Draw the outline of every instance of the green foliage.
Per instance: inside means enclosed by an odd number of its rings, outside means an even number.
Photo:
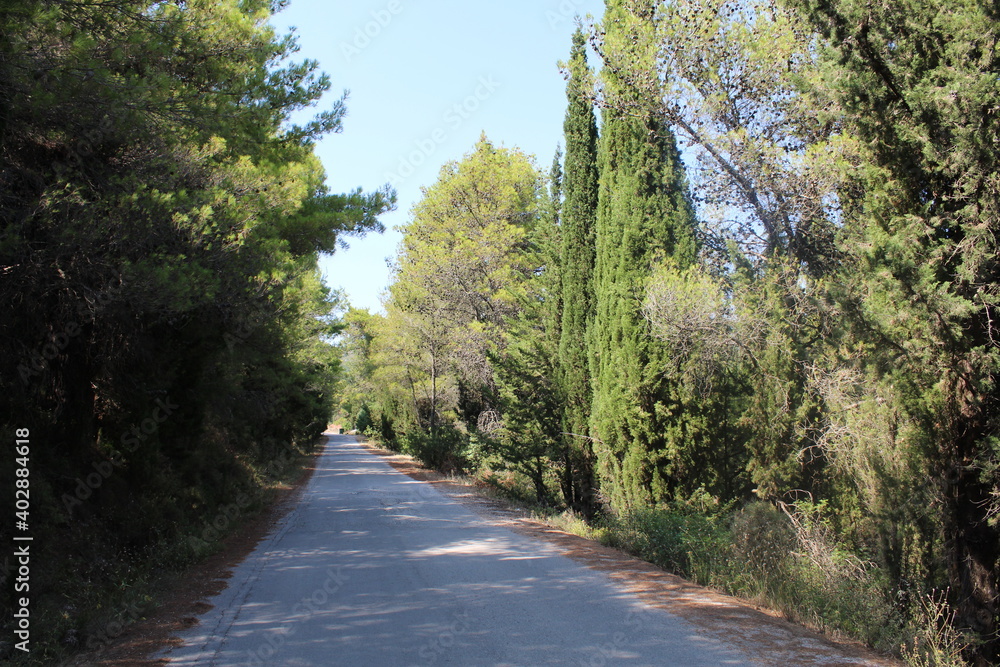
[[[603,492],[617,510],[645,505],[669,496],[680,481],[678,463],[688,442],[698,431],[695,403],[686,401],[675,379],[663,373],[670,361],[663,346],[650,337],[648,325],[642,314],[642,289],[656,262],[671,256],[683,267],[696,260],[695,220],[673,135],[661,114],[652,109],[650,101],[606,65],[605,95],[629,108],[627,112],[613,107],[605,111],[599,151],[600,186],[597,218],[594,284],[596,299],[595,320],[589,342],[594,395],[591,419]],[[604,60],[645,63],[651,55],[642,48],[649,28],[649,7],[611,2],[605,14]]]
[[[703,584],[713,584],[716,570],[724,567],[729,535],[724,522],[720,516],[714,516],[700,512],[681,502],[664,509],[636,508],[608,521],[609,542],[665,569]]]
[[[866,149],[864,168],[852,171],[843,242],[852,260],[833,295],[852,325],[845,355],[829,364],[835,368],[859,368],[867,396],[883,396],[897,413],[899,429],[890,445],[903,453],[903,465],[935,479],[935,503],[940,506],[939,525],[917,524],[925,544],[941,540],[937,557],[946,568],[958,624],[985,640],[967,655],[991,662],[1000,661],[1000,581],[1000,531],[988,521],[1000,482],[994,473],[997,403],[996,375],[1000,359],[995,328],[1000,271],[996,262],[1000,203],[997,150],[1000,122],[993,110],[1000,101],[997,60],[992,45],[998,36],[995,9],[973,2],[905,2],[871,8],[863,2],[845,1],[795,3],[829,41],[827,82],[844,110],[848,126]],[[887,496],[896,491],[891,468],[879,488]]]
[[[668,259],[655,268],[646,285],[643,311],[654,337],[663,343],[670,361],[664,372],[676,380],[679,394],[690,404],[696,404],[701,421],[699,434],[692,433],[677,461],[676,468],[683,481],[678,487],[683,494],[703,487],[726,501],[746,498],[750,489],[749,468],[751,443],[758,432],[748,424],[747,415],[755,385],[751,380],[753,375],[752,328],[758,320],[745,318],[732,286],[711,275],[699,263],[680,269],[674,260]]]
[[[703,221],[709,260],[720,265],[731,259],[730,245],[736,245],[744,258],[761,267],[776,259],[794,264],[807,275],[821,276],[836,265],[835,233],[839,201],[832,194],[841,183],[838,163],[850,158],[854,146],[840,134],[840,109],[824,88],[809,85],[818,75],[819,40],[799,13],[775,0],[678,0],[657,3],[652,47],[659,58],[655,67],[626,65],[629,78],[654,99],[662,99],[661,109],[689,150],[692,185]]]
[[[354,421],[354,428],[361,433],[367,433],[372,428],[373,424],[369,410],[367,405],[363,405],[357,415]]]
[[[807,529],[797,531],[788,516],[767,503],[754,502],[737,511],[699,500],[697,493],[692,498],[656,508],[638,508],[604,521],[599,532],[602,540],[685,577],[767,605],[783,612],[788,617],[820,628],[855,636],[884,651],[897,651],[908,630],[894,605],[884,577],[875,569],[856,566],[859,560],[851,553],[818,538]]]
[[[753,595],[764,595],[777,589],[787,578],[792,565],[796,542],[795,534],[787,518],[772,505],[764,502],[755,502],[749,504],[733,515],[730,524],[732,539],[733,559],[747,565],[745,582],[738,582],[736,586],[743,586],[747,589],[756,586],[760,590],[753,591]]]
[[[59,552],[39,554],[48,566],[33,583],[40,614],[53,609],[85,579],[97,596],[133,573],[175,562],[161,557],[242,492],[256,499],[292,447],[308,448],[328,424],[340,362],[328,339],[336,332],[339,303],[320,281],[317,253],[334,251],[342,236],[380,229],[376,217],[394,205],[393,192],[330,194],[312,147],[319,135],[338,130],[345,108],[342,99],[302,126],[291,124],[291,115],[318,102],[330,83],[313,62],[290,62],[297,45],[270,27],[271,2],[255,1],[67,3],[25,0],[0,10],[0,82],[4,89],[0,143],[0,262],[6,267],[0,293],[6,333],[0,342],[0,379],[19,389],[0,398],[0,422],[32,428],[33,485],[48,489],[37,507],[39,541],[59,545]],[[90,629],[83,620],[77,627],[39,624],[87,640]],[[66,637],[42,634],[38,642],[56,648]],[[86,562],[110,563],[89,580]],[[88,486],[95,467],[111,472]]]
[[[404,231],[395,277],[386,306],[387,315],[373,329],[370,358],[382,416],[392,422],[397,445],[433,465],[464,467],[471,434],[495,420],[498,409],[497,387],[488,355],[501,354],[505,338],[503,327],[543,295],[530,291],[527,285],[542,264],[540,249],[550,242],[536,221],[544,212],[550,221],[554,213],[543,211],[542,179],[532,163],[521,151],[495,147],[484,136],[463,160],[445,165],[436,184],[425,191]]]
[[[814,447],[816,424],[820,421],[819,402],[808,382],[807,370],[813,359],[825,350],[818,334],[825,324],[816,303],[816,291],[808,277],[784,263],[774,261],[763,275],[757,276],[747,271],[739,275],[734,285],[736,336],[741,342],[744,362],[753,383],[741,420],[748,433],[748,470],[758,498],[777,499],[796,489],[819,489],[823,460]]]
[[[393,297],[404,307],[437,298],[446,310],[445,317],[457,326],[497,323],[520,308],[522,284],[534,268],[527,253],[527,236],[538,213],[541,178],[526,156],[521,151],[494,147],[483,135],[473,151],[462,161],[449,163],[442,167],[437,184],[425,190],[423,197],[414,208],[412,222],[404,229],[405,237],[399,260],[399,274],[393,287]]]
[[[596,502],[593,451],[590,439],[591,377],[586,345],[593,323],[595,306],[593,276],[595,257],[595,238],[598,195],[597,147],[598,133],[595,115],[588,93],[591,75],[586,56],[585,40],[581,30],[574,33],[570,60],[567,69],[569,76],[567,87],[568,106],[564,123],[566,150],[563,189],[566,198],[562,205],[560,264],[562,268],[559,292],[563,304],[558,347],[558,377],[563,404],[562,427],[567,466],[564,496],[568,505],[587,515],[593,514]]]
[[[974,645],[974,638],[958,630],[955,626],[955,612],[948,606],[946,592],[930,593],[918,599],[918,612],[910,634],[902,649],[902,654],[908,665],[915,667],[963,667],[968,664],[962,656]]]
[[[342,318],[342,327],[337,333],[337,351],[341,369],[336,390],[336,395],[339,402],[337,413],[339,417],[352,424],[356,423],[361,410],[367,407],[374,413],[379,413],[377,389],[379,385],[374,380],[376,365],[373,359],[373,344],[382,316],[372,314],[366,309],[349,308]]]
[[[398,451],[414,457],[429,466],[449,473],[453,473],[464,470],[467,464],[465,452],[469,445],[468,436],[453,428],[440,428],[433,434],[418,428],[403,431],[397,435],[395,441]]]
[[[505,320],[499,343],[488,354],[495,390],[495,409],[481,413],[476,426],[481,453],[487,455],[476,462],[484,478],[495,479],[494,473],[512,471],[528,482],[534,502],[541,507],[551,505],[553,480],[557,479],[565,501],[571,501],[573,489],[570,453],[564,445],[561,430],[563,399],[558,381],[558,350],[563,302],[560,294],[562,257],[560,251],[562,229],[560,223],[562,175],[560,161],[561,153],[557,151],[550,174],[549,191],[543,198],[541,212],[528,236],[530,257],[539,269],[523,284],[524,298],[520,311]]]
[[[913,0],[875,5],[854,0],[689,0],[610,2],[590,38],[604,66],[596,82],[586,62],[586,38],[577,32],[568,63],[564,165],[556,157],[546,198],[533,167],[484,141],[464,161],[447,165],[409,224],[386,318],[373,321],[371,352],[342,359],[366,358],[365,390],[343,399],[352,415],[367,401],[379,431],[429,460],[476,467],[496,484],[551,504],[559,488],[564,505],[593,521],[594,532],[681,573],[769,603],[795,618],[850,634],[889,652],[902,650],[916,664],[965,658],[997,663],[1000,587],[1000,436],[997,432],[998,314],[998,97],[995,12],[978,3]],[[184,306],[213,285],[211,272],[192,272],[184,282],[138,265],[137,276],[168,285],[164,300]],[[192,222],[207,219],[197,202],[171,202]],[[712,508],[754,497],[762,500],[735,513]],[[674,132],[692,158],[684,171]],[[592,104],[602,105],[600,138]]]
[[[503,350],[491,359],[498,389],[498,402],[503,422],[492,429],[484,429],[483,436],[493,441],[492,451],[500,456],[499,468],[517,470],[531,480],[537,504],[549,505],[549,477],[566,468],[568,454],[562,446],[561,425],[562,407],[561,396],[555,384],[556,360],[554,341],[548,337],[537,316],[528,314],[525,318],[511,324]],[[564,499],[566,493],[564,472],[562,476]]]

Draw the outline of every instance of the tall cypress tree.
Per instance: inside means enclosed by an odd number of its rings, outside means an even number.
[[[651,100],[624,73],[626,67],[644,62],[646,54],[641,51],[654,22],[653,2],[629,3],[631,9],[624,9],[622,0],[608,0],[604,20],[605,95],[614,102],[605,112],[599,148],[600,186],[597,218],[595,275],[596,315],[591,340],[591,364],[595,381],[591,424],[597,441],[595,446],[602,489],[615,509],[648,504],[669,494],[675,486],[673,477],[688,434],[676,381],[664,373],[670,361],[662,344],[653,339],[642,311],[645,284],[655,263],[669,257],[682,268],[696,259],[695,221],[674,136]]]
[[[562,164],[563,154],[561,147],[557,146],[549,173],[549,188],[545,198],[544,212],[535,228],[535,243],[540,253],[540,260],[544,267],[542,275],[543,294],[546,304],[543,324],[547,333],[547,338],[555,357],[554,363],[558,364],[558,349],[560,342],[563,303],[562,288],[562,235],[561,216],[563,204],[563,186],[564,176]]]
[[[589,437],[589,417],[592,398],[591,381],[586,342],[594,313],[593,276],[595,257],[595,230],[598,192],[597,149],[598,131],[593,107],[584,92],[590,78],[584,35],[579,28],[573,36],[567,88],[568,106],[564,123],[566,145],[564,186],[565,196],[562,219],[562,279],[561,284],[563,305],[559,355],[560,383],[564,402],[563,415],[565,477],[563,481],[563,494],[568,504],[587,515],[593,512],[593,453]]]

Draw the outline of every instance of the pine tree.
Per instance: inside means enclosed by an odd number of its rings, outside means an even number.
[[[560,216],[562,204],[562,150],[557,148],[548,176],[548,190],[542,194],[539,215],[529,234],[532,262],[537,268],[527,286],[522,310],[505,321],[502,344],[490,356],[502,418],[503,428],[488,435],[492,449],[503,461],[502,466],[517,471],[530,480],[535,492],[535,501],[542,505],[548,504],[551,497],[550,483],[555,477],[564,478],[567,471],[561,437],[562,398],[558,384],[558,351],[562,305],[561,296],[561,239]]]
[[[595,232],[598,192],[597,149],[598,132],[593,106],[584,94],[590,78],[584,34],[578,29],[573,36],[567,89],[568,107],[564,123],[566,146],[564,186],[565,198],[562,216],[562,267],[561,294],[563,305],[559,347],[559,380],[564,403],[563,416],[565,478],[562,490],[568,505],[588,515],[593,512],[593,452],[589,436],[589,417],[592,393],[586,342],[594,311],[593,276],[595,257]]]
[[[978,665],[1000,662],[1000,526],[996,520],[1000,510],[1000,391],[996,388],[1000,356],[996,324],[1000,309],[1000,184],[997,145],[1000,140],[998,61],[995,45],[1000,36],[994,4],[902,2],[875,5],[855,0],[801,1],[797,4],[831,42],[831,86],[839,95],[849,127],[871,153],[872,165],[862,172],[858,198],[848,207],[845,243],[855,263],[840,300],[855,325],[863,367],[881,390],[894,397],[902,413],[917,427],[904,436],[911,457],[927,459],[929,486],[935,490],[940,514],[940,542],[958,625],[975,631],[982,640],[975,650]]]
[[[531,301],[529,282],[539,271],[537,246],[544,241],[539,225],[542,178],[530,159],[518,149],[496,148],[483,134],[471,153],[442,167],[438,182],[424,190],[422,199],[415,205],[400,248],[397,271],[386,306],[387,314],[379,345],[379,364],[395,378],[387,384],[396,385],[399,406],[405,405],[409,394],[413,417],[420,427],[416,433],[430,448],[413,450],[427,462],[437,466],[457,452],[462,437],[495,411],[493,370],[488,355],[502,349],[508,322],[517,318]],[[457,422],[465,422],[461,430],[450,427]]]
[[[642,312],[643,289],[655,263],[670,256],[680,268],[691,264],[697,256],[694,217],[674,136],[651,100],[620,76],[614,60],[642,58],[654,14],[652,3],[637,3],[627,10],[619,0],[608,0],[604,21],[605,95],[627,102],[606,110],[599,148],[600,185],[597,217],[595,276],[596,314],[591,343],[592,372],[595,378],[592,423],[603,492],[616,510],[646,504],[667,496],[674,488],[674,467],[687,436],[677,385],[665,372],[669,360],[661,343],[654,340]]]

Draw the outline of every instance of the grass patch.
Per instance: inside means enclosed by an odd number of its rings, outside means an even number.
[[[840,637],[861,641],[881,653],[904,658],[912,665],[956,665],[964,639],[943,622],[940,606],[928,605],[910,612],[900,607],[884,573],[832,541],[832,535],[814,508],[788,508],[786,513],[766,503],[752,503],[739,510],[706,511],[686,503],[674,503],[663,507],[639,509],[617,516],[605,516],[590,524],[569,512],[549,519],[555,527],[623,550],[689,580],[781,612],[787,618]]]

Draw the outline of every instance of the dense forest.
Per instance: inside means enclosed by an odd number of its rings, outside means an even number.
[[[340,410],[361,431],[380,442],[534,503],[567,523],[692,578],[767,603],[798,619],[860,639],[915,664],[999,663],[1000,447],[997,401],[1000,197],[997,149],[1000,127],[996,8],[980,2],[813,0],[608,0],[603,18],[581,23],[563,64],[568,104],[561,147],[544,172],[529,156],[483,137],[462,159],[446,164],[410,214],[382,314],[352,309],[344,318]]]
[[[351,237],[382,231],[380,216],[396,207],[395,191],[331,190],[314,148],[322,136],[341,131],[348,95],[300,121],[331,86],[315,61],[295,61],[296,41],[270,25],[285,0],[6,0],[0,8],[0,285],[0,423],[30,469],[32,579],[38,661],[98,646],[150,604],[147,582],[205,556],[312,450],[333,414],[374,441],[532,504],[560,525],[631,551],[663,567],[921,665],[1000,664],[1000,273],[1000,11],[981,0],[607,0],[604,16],[583,20],[566,49],[564,130],[550,167],[484,134],[465,156],[445,164],[409,214],[381,312],[352,308],[322,281],[317,262]],[[0,556],[4,633],[17,604],[11,560]],[[17,468],[10,453],[0,469],[4,489],[28,488]]]
[[[65,650],[99,647],[145,612],[145,582],[165,567],[180,566],[204,555],[266,497],[263,492],[308,450],[327,426],[340,361],[328,339],[337,332],[338,297],[323,286],[317,268],[318,253],[333,251],[344,237],[381,229],[377,216],[395,206],[392,191],[332,193],[312,147],[321,135],[339,130],[346,108],[343,98],[302,125],[290,122],[291,114],[314,104],[331,85],[314,61],[294,62],[295,40],[276,34],[268,21],[281,2],[234,0],[194,2],[11,0],[0,7],[0,297],[3,311],[0,339],[0,420],[8,440],[1,475],[5,489],[15,488],[14,437],[26,440],[30,490],[32,658],[47,664]],[[2,565],[4,658],[19,654],[11,645],[17,563],[6,546]],[[10,545],[11,519],[4,517],[4,545]]]

